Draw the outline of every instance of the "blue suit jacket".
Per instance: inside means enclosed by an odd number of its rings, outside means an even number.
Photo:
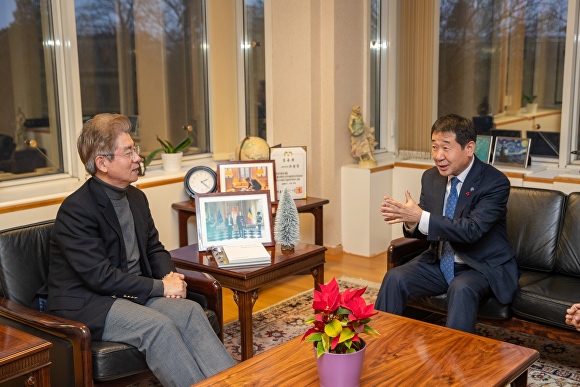
[[[422,177],[422,187],[419,205],[423,210],[430,212],[429,230],[427,236],[419,232],[418,226],[412,234],[405,231],[406,237],[426,238],[432,242],[429,248],[416,259],[433,263],[438,257],[438,249],[441,241],[449,241],[455,252],[469,266],[485,275],[496,298],[503,304],[510,303],[516,290],[520,273],[513,251],[508,242],[506,224],[507,205],[510,189],[510,183],[506,176],[491,165],[483,163],[475,157],[474,163],[463,184],[459,196],[453,220],[442,215],[447,181],[447,177],[441,175],[436,167],[427,170]]]
[[[83,323],[88,326],[94,340],[101,340],[106,316],[115,298],[124,298],[143,305],[150,296],[153,286],[153,278],[161,278],[175,268],[168,253],[160,242],[144,193],[132,186],[128,188],[127,197],[134,220],[138,247],[140,252],[140,266],[142,275],[138,276],[128,273],[127,258],[121,229],[116,213],[110,200],[98,182],[91,178],[81,187],[63,202],[57,214],[50,244],[47,310],[52,314]]]

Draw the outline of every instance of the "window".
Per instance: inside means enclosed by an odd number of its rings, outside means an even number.
[[[186,154],[207,153],[210,148],[207,74],[205,0],[76,0],[72,3],[64,0],[3,0],[0,4],[0,85],[0,167],[0,182],[63,172],[76,176],[81,172],[76,167],[75,134],[78,130],[74,117],[83,116],[83,122],[100,112],[116,112],[128,115],[134,127],[132,135],[145,155],[159,147],[156,135],[175,144],[190,135],[194,141]],[[76,23],[79,68],[70,57],[78,54],[63,49],[75,40],[70,32]],[[81,101],[75,101],[77,82],[79,76]],[[75,20],[67,16],[73,8]],[[56,17],[51,13],[56,10],[62,13]]]
[[[243,7],[243,23],[244,27],[243,36],[244,73],[245,83],[245,99],[246,135],[260,137],[266,141],[266,84],[265,77],[264,12],[264,4],[263,0],[245,0]]]
[[[61,149],[61,137],[58,113],[58,96],[56,88],[55,47],[62,43],[54,37],[51,10],[51,2],[47,0],[33,1],[3,0],[0,4],[0,87],[0,181],[5,181],[58,173],[63,171],[63,161]]]
[[[563,92],[564,52],[566,33],[568,4],[567,0],[462,1],[454,0],[441,0],[439,40],[439,67],[438,116],[454,112],[474,119],[480,134],[488,134],[493,124],[498,129],[521,130],[523,134],[539,130],[542,139],[549,139],[549,133],[560,133]],[[551,153],[553,158],[558,159],[558,154]],[[559,149],[560,144],[556,142],[555,147]]]
[[[202,153],[209,151],[209,131],[207,97],[207,68],[204,0],[155,0],[143,2],[130,0],[75,0],[75,7],[83,121],[101,112],[119,112],[129,116],[134,124],[133,139],[139,144],[144,155],[159,147],[156,136],[176,144],[186,136],[191,136],[193,140],[191,147],[185,154]]]
[[[375,128],[375,139],[381,146],[381,130],[378,130],[381,126],[381,54],[383,43],[381,37],[381,0],[371,0],[370,11],[371,9],[370,26],[370,116],[369,125]]]

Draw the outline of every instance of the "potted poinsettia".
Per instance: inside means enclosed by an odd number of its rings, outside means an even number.
[[[362,296],[367,288],[352,289],[347,288],[342,294],[334,277],[327,285],[320,284],[320,291],[314,289],[314,300],[312,306],[316,314],[304,322],[307,324],[314,324],[311,328],[307,330],[302,339],[308,342],[315,342],[318,357],[325,353],[333,353],[342,354],[355,352],[361,349],[361,340],[358,334],[363,333],[376,337],[379,333],[369,326],[372,317],[378,313],[374,309],[374,304],[367,304]]]
[[[346,288],[341,294],[337,281],[334,277],[327,285],[320,284],[320,291],[314,289],[314,299],[312,307],[315,311],[315,315],[307,320],[304,324],[313,324],[302,337],[302,341],[313,342],[315,347],[315,352],[320,380],[322,385],[338,385],[334,382],[340,379],[340,385],[348,385],[345,380],[351,378],[353,385],[357,385],[362,368],[366,343],[358,336],[362,333],[375,337],[379,335],[377,331],[370,327],[371,317],[379,313],[374,310],[374,304],[367,304],[362,295],[366,292],[366,287],[357,289]],[[341,356],[350,354],[356,355],[357,360]],[[345,371],[345,375],[341,375],[339,371]],[[341,365],[334,362],[348,363]],[[321,382],[325,379],[325,383]]]

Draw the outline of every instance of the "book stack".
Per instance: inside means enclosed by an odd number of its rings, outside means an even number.
[[[220,247],[214,247],[211,249],[213,257],[218,267],[223,268],[234,268],[270,264],[271,262],[271,255],[261,243],[254,243],[256,244],[231,245]]]

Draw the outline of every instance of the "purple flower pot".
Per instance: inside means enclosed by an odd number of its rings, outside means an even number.
[[[321,387],[359,387],[360,383],[360,379],[366,347],[366,343],[361,339],[363,345],[362,349],[356,352],[348,354],[343,354],[323,353],[320,357],[316,357],[317,352],[314,346],[314,353],[316,360],[320,384]]]

